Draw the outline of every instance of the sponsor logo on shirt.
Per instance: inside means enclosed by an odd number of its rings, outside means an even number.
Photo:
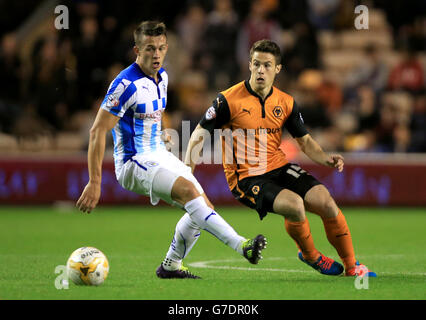
[[[206,119],[207,120],[211,120],[215,118],[216,116],[216,112],[214,107],[212,106],[210,107],[209,107],[205,115]]]
[[[109,101],[108,105],[114,107],[118,106],[119,104],[119,99],[114,95],[110,95],[108,98],[108,103]]]
[[[142,119],[150,119],[156,121],[154,122],[158,122],[161,121],[162,113],[163,110],[158,110],[152,113],[135,113],[135,118]]]

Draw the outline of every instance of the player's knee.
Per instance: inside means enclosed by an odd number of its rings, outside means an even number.
[[[284,216],[292,221],[303,221],[305,218],[305,209],[303,201],[301,197],[296,196],[291,199],[278,199],[274,203],[274,212]]]
[[[297,221],[304,221],[305,219],[305,209],[303,201],[303,199],[299,197],[296,197],[292,204],[292,206],[290,206],[289,215],[290,220]]]
[[[338,214],[338,208],[335,202],[331,196],[329,194],[324,200],[322,204],[322,206],[323,210],[327,217],[336,217]]]
[[[337,216],[338,212],[338,208],[334,200],[331,196],[328,190],[322,185],[317,185],[310,190],[305,198],[308,211],[312,212],[319,215],[324,218],[332,218]]]
[[[200,194],[192,182],[182,177],[179,177],[172,189],[172,196],[173,200],[180,202],[184,204],[200,196]]]
[[[318,214],[323,217],[328,218],[336,217],[338,214],[338,208],[335,202],[327,190],[323,191],[317,195],[318,203],[318,210],[319,210]]]

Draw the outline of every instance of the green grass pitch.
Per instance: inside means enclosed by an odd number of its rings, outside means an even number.
[[[280,216],[269,214],[262,222],[258,218],[256,212],[242,207],[215,208],[239,233],[250,238],[261,232],[268,238],[268,248],[262,252],[264,259],[257,265],[251,265],[242,257],[207,232],[203,232],[197,244],[185,261],[190,270],[204,279],[198,280],[164,280],[156,278],[155,271],[168,249],[176,223],[182,214],[180,210],[164,206],[154,207],[99,207],[91,215],[83,214],[74,209],[62,209],[46,207],[2,207],[0,209],[0,299],[52,299],[56,300],[75,299],[96,299],[181,300],[232,300],[339,299],[426,299],[426,285],[426,209],[392,208],[343,208],[351,230],[357,258],[378,274],[378,278],[369,278],[368,289],[356,289],[354,278],[324,276],[314,271],[297,259],[297,251],[294,243],[286,233]],[[106,254],[110,263],[110,273],[104,284],[98,287],[83,287],[70,284],[69,289],[55,289],[55,266],[65,265],[70,252],[82,246],[95,246]],[[313,236],[318,249],[328,256],[339,259],[334,249],[327,241],[320,218],[308,213]]]

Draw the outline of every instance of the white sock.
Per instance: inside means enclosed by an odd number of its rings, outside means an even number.
[[[238,235],[234,229],[216,212],[209,207],[207,205],[203,197],[201,196],[188,202],[184,206],[186,210],[189,214],[191,218],[198,226],[207,231],[215,236],[224,243],[229,246],[233,249],[241,254],[243,254],[241,246],[242,242],[246,240],[245,238]]]
[[[163,267],[167,270],[176,270],[180,268],[182,259],[185,258],[195,244],[201,234],[200,228],[193,222],[188,213],[185,213],[179,221],[176,226],[174,235],[168,251],[165,258],[163,262]]]

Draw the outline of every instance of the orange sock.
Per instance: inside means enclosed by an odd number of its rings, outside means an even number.
[[[341,259],[344,264],[346,270],[354,266],[356,262],[351,235],[345,218],[339,208],[339,212],[337,216],[333,218],[322,218],[328,240],[334,246],[338,253]]]
[[[301,222],[291,222],[285,219],[285,227],[288,233],[293,239],[298,247],[301,251],[304,259],[310,262],[316,261],[320,255],[317,249],[315,248],[309,225],[309,223],[307,219]]]

